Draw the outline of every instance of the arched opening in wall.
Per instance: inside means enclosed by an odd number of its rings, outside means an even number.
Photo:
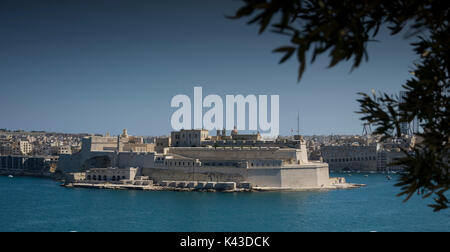
[[[115,181],[116,179],[116,177],[114,176],[112,176],[112,181]]]
[[[103,180],[106,181],[107,180],[107,176],[103,176]]]
[[[93,180],[96,180],[96,175],[93,175]]]
[[[91,180],[91,175],[88,175],[87,178],[87,180]]]

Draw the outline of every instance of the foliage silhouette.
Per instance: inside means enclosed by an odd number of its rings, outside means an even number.
[[[299,63],[298,80],[300,81],[307,64],[307,52],[312,52],[310,62],[313,63],[318,55],[328,52],[330,57],[329,68],[343,61],[353,60],[352,70],[360,65],[363,59],[368,60],[367,44],[374,40],[381,26],[385,26],[391,31],[391,35],[396,34],[408,27],[407,36],[418,36],[419,42],[411,44],[419,58],[414,63],[413,77],[402,85],[407,94],[402,99],[392,97],[385,93],[369,95],[361,93],[359,113],[363,115],[361,119],[377,126],[374,134],[380,134],[384,140],[401,136],[400,123],[408,123],[417,118],[423,131],[417,135],[422,140],[411,149],[403,148],[404,157],[395,160],[391,165],[402,165],[406,172],[402,174],[398,185],[401,189],[399,196],[406,196],[405,201],[418,192],[425,198],[434,195],[434,204],[429,205],[436,211],[448,208],[449,201],[445,195],[449,187],[449,119],[450,115],[449,82],[450,49],[449,14],[449,2],[444,0],[283,0],[243,0],[244,6],[239,9],[231,19],[249,18],[248,24],[259,24],[259,34],[270,28],[272,32],[289,36],[291,44],[276,48],[274,52],[284,54],[280,61],[281,64],[296,54]]]

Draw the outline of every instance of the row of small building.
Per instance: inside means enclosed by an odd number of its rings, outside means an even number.
[[[28,141],[25,141],[21,140],[19,141],[0,141],[0,155],[27,155],[33,152],[33,148],[32,144]]]
[[[9,155],[27,155],[42,156],[66,154],[70,154],[79,151],[81,148],[81,140],[83,136],[88,136],[88,134],[76,134],[54,133],[41,132],[9,131],[4,129],[0,129],[0,155],[6,156]]]

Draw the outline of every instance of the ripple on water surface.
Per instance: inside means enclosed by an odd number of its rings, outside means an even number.
[[[414,196],[408,203],[402,203],[402,199],[395,196],[398,192],[398,188],[394,187],[396,174],[391,181],[381,174],[370,174],[367,178],[361,173],[346,178],[348,182],[368,184],[360,189],[311,192],[276,192],[230,193],[172,192],[119,191],[87,189],[72,189],[60,187],[58,182],[46,179],[19,177],[9,178],[5,176],[0,176],[0,231],[182,231],[361,231],[450,231],[450,215],[448,209],[435,214],[426,204],[431,203]]]

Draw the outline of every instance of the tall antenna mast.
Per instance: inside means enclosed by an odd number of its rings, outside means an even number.
[[[299,130],[300,124],[300,119],[299,112],[298,110],[297,124],[297,135],[300,135],[300,132],[299,134],[300,130]]]

